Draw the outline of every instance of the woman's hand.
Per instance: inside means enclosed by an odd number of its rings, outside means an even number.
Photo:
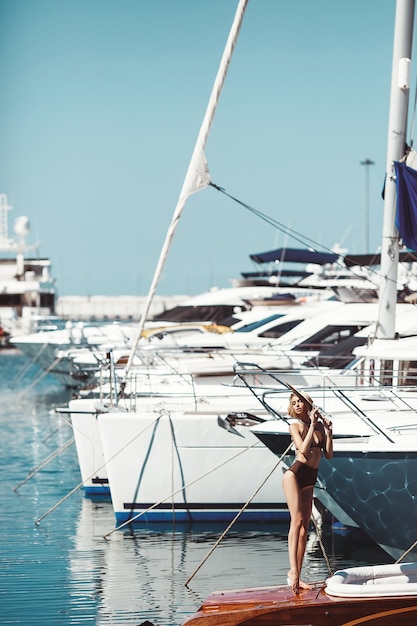
[[[311,409],[310,418],[311,424],[312,424],[316,425],[321,417],[322,417],[319,411],[316,407],[313,407],[312,411]]]
[[[330,420],[326,418],[322,418],[323,425],[324,425],[326,429],[331,431],[332,429],[332,422]]]
[[[326,440],[324,452],[326,458],[330,460],[333,456],[333,442],[332,427],[332,423],[328,418],[323,418],[323,425],[324,427]]]

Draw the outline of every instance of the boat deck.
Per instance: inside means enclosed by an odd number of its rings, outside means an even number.
[[[325,583],[316,583],[311,590],[301,590],[296,596],[289,586],[279,586],[214,592],[207,597],[198,611],[184,622],[183,626],[233,626],[243,624],[247,626],[264,625],[283,626],[295,625],[302,626],[350,626],[362,624],[384,626],[390,626],[400,619],[402,625],[415,625],[417,621],[417,595],[382,597],[336,597],[325,594]]]

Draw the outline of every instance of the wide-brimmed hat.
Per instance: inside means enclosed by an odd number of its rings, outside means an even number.
[[[286,383],[287,385],[296,396],[306,405],[308,410],[310,411],[313,407],[313,402],[309,395],[304,392],[300,391],[288,383]]]

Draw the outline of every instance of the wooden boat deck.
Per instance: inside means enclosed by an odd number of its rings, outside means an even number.
[[[279,586],[214,592],[207,597],[197,612],[186,620],[182,626],[235,626],[244,624],[246,626],[357,626],[361,624],[368,626],[391,626],[399,620],[402,625],[413,626],[417,623],[417,595],[409,596],[345,598],[326,595],[324,583],[318,583],[310,590],[301,590],[298,596],[294,594],[289,586]]]

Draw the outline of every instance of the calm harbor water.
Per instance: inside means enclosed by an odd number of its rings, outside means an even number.
[[[0,533],[0,624],[50,625],[54,624],[139,625],[147,619],[157,626],[177,626],[198,608],[199,604],[212,590],[284,584],[288,568],[287,547],[287,525],[241,525],[233,527],[214,551],[209,554],[224,530],[224,526],[191,526],[184,528],[138,527],[112,532],[115,524],[111,502],[87,499],[79,487],[80,478],[74,446],[64,447],[72,435],[70,425],[53,410],[69,401],[70,393],[48,376],[33,384],[40,373],[37,369],[25,370],[26,358],[20,355],[3,352],[0,356],[1,500]],[[335,570],[343,566],[387,561],[386,555],[374,547],[356,543],[352,538],[333,533],[326,526],[323,539],[331,568]],[[313,531],[309,538],[304,576],[306,580],[322,580],[328,576],[329,570],[316,535]],[[62,446],[63,451],[25,482],[18,486],[30,473]]]

